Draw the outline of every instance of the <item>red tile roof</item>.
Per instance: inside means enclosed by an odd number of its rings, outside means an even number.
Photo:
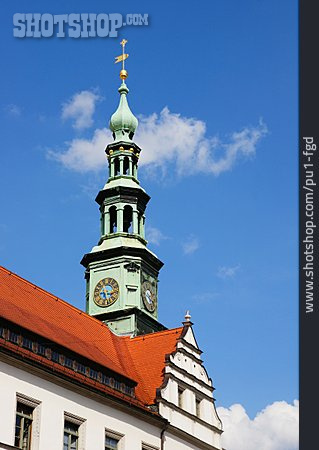
[[[181,335],[183,327],[173,329],[162,331],[150,334],[139,336],[132,339],[126,337],[126,343],[128,347],[130,356],[132,360],[132,374],[135,374],[134,378],[138,381],[136,392],[138,398],[143,399],[145,404],[155,404],[156,389],[160,387],[163,381],[163,374],[165,363],[165,355],[169,354],[175,351],[177,341]]]
[[[175,350],[177,340],[181,335],[182,327],[150,334],[133,338],[115,336],[105,324],[17,275],[0,266],[0,316],[48,340],[56,343],[94,362],[138,383],[135,391],[137,399],[147,406],[154,403],[157,388],[162,384],[165,361],[165,355],[171,353]]]

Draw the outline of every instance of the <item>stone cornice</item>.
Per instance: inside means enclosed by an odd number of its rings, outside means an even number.
[[[168,425],[167,430],[168,431],[175,435],[180,437],[183,439],[187,440],[197,446],[198,450],[221,450],[216,447],[198,439],[185,431],[173,426],[174,425]],[[226,449],[221,449],[224,450]]]
[[[192,391],[196,391],[197,395],[199,396],[207,399],[211,401],[214,401],[215,399],[204,393],[193,385],[177,377],[171,372],[165,372],[164,378],[168,378],[161,388],[161,390],[163,386],[167,384],[168,379],[170,378]],[[173,367],[176,371],[176,367],[178,372],[190,378],[194,382],[196,382],[204,388],[212,392],[215,390],[214,388],[208,385],[207,385],[200,380],[199,380],[195,377],[182,369],[178,368],[174,365],[168,364],[165,365],[168,366]]]
[[[154,268],[159,271],[164,264],[162,261],[161,261],[146,248],[138,248],[123,246],[119,246],[121,247],[117,247],[103,250],[99,252],[93,252],[85,254],[82,259],[81,263],[84,267],[88,266],[90,262],[100,261],[108,259],[119,256],[130,256],[139,257],[143,259],[150,264],[150,266]]]
[[[120,201],[122,197],[136,198],[140,202],[143,204],[144,210],[151,197],[143,190],[139,187],[131,187],[118,185],[111,188],[106,189],[102,189],[98,194],[95,200],[100,206],[105,200],[109,198],[116,197],[117,199],[116,201]]]
[[[195,381],[202,386],[208,389],[213,392],[215,389],[214,387],[207,384],[201,380],[197,378],[193,375],[188,372],[184,369],[181,368],[172,362],[170,361],[166,361],[166,367],[171,367],[175,370],[183,375],[188,377],[192,379],[192,381]]]
[[[184,345],[189,348],[193,351],[199,355],[201,355],[203,352],[198,348],[188,342],[182,337],[178,342],[182,343]]]
[[[184,355],[188,357],[198,364],[201,365],[203,364],[203,361],[195,356],[191,353],[190,353],[182,347],[177,347],[177,349],[171,355],[173,356],[177,354],[178,353],[182,353]]]
[[[160,402],[164,405],[185,416],[192,420],[193,420],[210,429],[218,433],[218,434],[222,434],[223,430],[220,429],[215,426],[208,423],[204,421],[195,415],[188,412],[176,406],[175,404],[168,401],[164,399],[160,399],[159,402]]]

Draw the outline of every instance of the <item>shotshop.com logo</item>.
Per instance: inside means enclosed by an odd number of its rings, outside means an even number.
[[[54,15],[47,13],[43,14],[33,13],[15,13],[13,16],[13,36],[19,38],[49,38],[53,36],[60,38],[68,37],[73,38],[93,38],[97,37],[104,38],[108,37],[115,38],[118,36],[118,29],[127,26],[142,26],[148,25],[148,14],[127,14],[124,16],[119,13],[112,13],[108,14],[102,13],[97,14],[91,13],[73,14],[64,14]]]

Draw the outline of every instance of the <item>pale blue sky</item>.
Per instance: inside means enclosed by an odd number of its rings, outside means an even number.
[[[187,308],[191,311],[198,341],[204,352],[205,364],[215,383],[217,406],[241,403],[251,417],[267,405],[279,400],[290,402],[298,396],[297,366],[297,2],[268,0],[184,2],[127,2],[115,3],[93,0],[43,2],[33,0],[28,2],[14,1],[2,5],[0,36],[2,65],[0,114],[2,123],[0,248],[2,265],[79,307],[84,308],[84,270],[78,261],[97,243],[99,232],[99,210],[94,198],[106,179],[106,167],[80,172],[47,155],[67,152],[76,137],[91,141],[95,130],[105,128],[118,103],[119,68],[113,64],[113,58],[120,53],[119,40],[128,38],[129,102],[134,114],[145,116],[136,134],[136,142],[144,141],[145,164],[139,171],[140,182],[152,198],[147,211],[147,223],[152,249],[166,263],[160,274],[159,300],[160,320],[169,327],[179,326]],[[63,13],[80,12],[149,13],[150,26],[123,28],[118,39],[17,39],[12,36],[12,15],[17,12]],[[63,104],[81,91],[91,91],[96,95],[92,126],[85,129],[74,129],[74,120],[61,118]],[[182,161],[186,152],[196,159],[193,165]],[[150,114],[159,114],[166,107],[163,114],[150,124]],[[238,140],[244,141],[238,151]]]

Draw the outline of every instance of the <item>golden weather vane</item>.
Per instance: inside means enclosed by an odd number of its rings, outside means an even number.
[[[125,65],[124,62],[129,56],[129,54],[125,53],[125,45],[126,45],[128,41],[124,39],[120,42],[120,44],[122,47],[122,54],[119,56],[115,57],[115,63],[122,62],[122,69],[120,72],[120,78],[123,80],[127,79],[128,73],[125,69]]]

